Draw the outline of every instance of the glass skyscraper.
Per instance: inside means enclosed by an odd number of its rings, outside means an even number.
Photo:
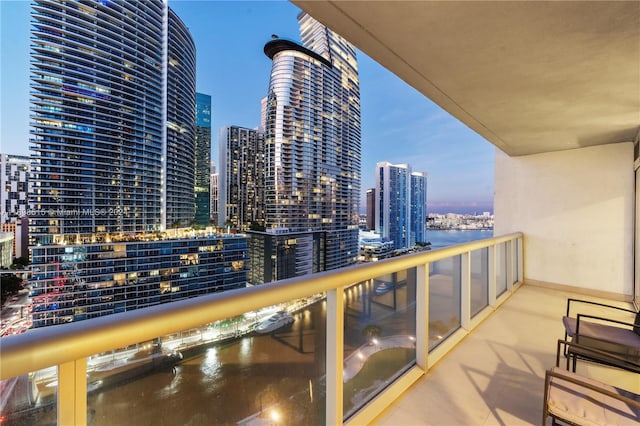
[[[35,243],[46,244],[74,237],[74,241],[90,241],[107,234],[162,230],[172,222],[190,222],[193,216],[193,183],[195,75],[195,45],[185,26],[175,14],[160,0],[137,2],[117,0],[89,2],[62,2],[47,0],[35,0],[32,6],[31,85],[32,97],[32,149],[35,153],[35,180],[31,234]]]
[[[265,110],[266,174],[266,219],[267,233],[270,228],[292,232],[326,231],[323,259],[327,269],[333,269],[354,263],[358,254],[358,237],[361,155],[360,110],[359,82],[355,48],[344,39],[306,14],[302,12],[298,17],[301,33],[302,45],[284,39],[274,39],[265,45],[264,51],[273,62]]]
[[[410,165],[406,164],[395,165],[388,162],[379,162],[376,167],[375,212],[375,218],[376,232],[385,240],[394,242],[394,249],[401,249],[410,248],[419,243],[426,242],[426,217],[427,183],[426,173],[420,172],[412,172]]]
[[[194,223],[195,207],[194,199],[196,139],[195,126],[196,115],[195,104],[195,86],[196,48],[188,29],[178,16],[168,7],[168,38],[165,44],[167,53],[166,68],[166,119],[165,167],[166,173],[165,196],[166,214],[165,223],[166,227],[185,227]]]
[[[410,199],[410,222],[411,226],[410,241],[410,246],[414,246],[418,243],[427,243],[426,229],[427,209],[427,174],[423,172],[411,172]]]
[[[211,181],[210,177],[212,172],[211,167],[211,96],[201,93],[196,93],[196,128],[195,151],[195,186],[194,190],[195,204],[195,222],[200,225],[208,225],[211,219],[210,200],[211,193],[210,189]]]

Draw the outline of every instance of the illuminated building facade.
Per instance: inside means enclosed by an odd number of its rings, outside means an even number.
[[[90,241],[106,234],[158,231],[173,223],[190,222],[193,218],[193,185],[195,74],[195,47],[186,27],[164,2],[157,0],[138,2],[111,0],[92,2],[64,2],[37,0],[32,5],[31,86],[32,100],[32,147],[36,161],[31,235],[35,243],[48,244],[73,236],[78,241]]]
[[[291,232],[325,231],[324,257],[326,269],[334,269],[355,263],[358,253],[358,237],[361,155],[359,82],[355,48],[341,37],[303,12],[299,17],[302,45],[287,40],[273,39],[265,45],[264,52],[273,61],[267,98],[265,103],[266,183],[266,228],[287,229]]]
[[[219,140],[219,157],[220,161],[219,184],[219,226],[225,227],[228,225],[241,230],[246,230],[257,227],[263,230],[265,225],[265,147],[264,134],[256,129],[251,129],[235,126],[228,126],[220,129]]]
[[[199,225],[209,225],[211,218],[210,200],[211,194],[210,186],[211,181],[211,96],[200,93],[196,93],[196,129],[195,152],[195,186],[194,190],[195,202],[195,222]]]
[[[38,246],[33,248],[33,275],[30,281],[33,307],[33,326],[38,327],[94,318],[216,292],[245,287],[247,279],[247,238],[243,236],[215,235],[203,235],[196,238],[186,236],[160,240],[152,234],[135,238],[91,244]]]

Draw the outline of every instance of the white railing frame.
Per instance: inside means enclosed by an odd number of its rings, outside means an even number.
[[[384,260],[246,288],[202,296],[147,308],[64,325],[39,328],[20,335],[5,337],[0,342],[0,379],[4,380],[53,366],[58,366],[58,424],[71,425],[84,425],[87,419],[86,378],[87,357],[200,326],[262,308],[323,292],[327,294],[327,379],[326,424],[339,424],[343,422],[343,382],[342,375],[344,355],[343,335],[344,315],[343,291],[348,286],[387,274],[416,268],[416,365],[409,370],[347,421],[348,424],[368,424],[394,401],[398,395],[426,373],[429,369],[515,291],[523,281],[522,232]],[[436,348],[429,350],[429,265],[434,262],[461,254],[461,328],[441,342]],[[488,306],[471,319],[470,307],[470,252],[488,247]],[[509,241],[506,261],[509,266],[507,293],[496,299],[496,245]],[[516,263],[518,279],[514,287],[513,281]]]

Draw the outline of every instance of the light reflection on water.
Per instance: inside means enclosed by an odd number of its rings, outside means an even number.
[[[214,377],[220,374],[220,363],[218,359],[218,351],[216,347],[212,347],[206,350],[205,355],[200,367],[202,374],[206,377]]]
[[[244,365],[250,363],[252,352],[251,354],[252,344],[251,346],[252,339],[248,338],[245,338],[240,341],[239,360],[240,364]]]

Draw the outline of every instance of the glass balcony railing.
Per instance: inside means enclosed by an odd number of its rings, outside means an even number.
[[[0,345],[1,424],[81,424],[102,425],[125,424],[312,424],[369,423],[510,295],[522,279],[522,234],[518,233],[277,282],[214,294],[80,322],[31,330],[24,334],[2,338]]]

